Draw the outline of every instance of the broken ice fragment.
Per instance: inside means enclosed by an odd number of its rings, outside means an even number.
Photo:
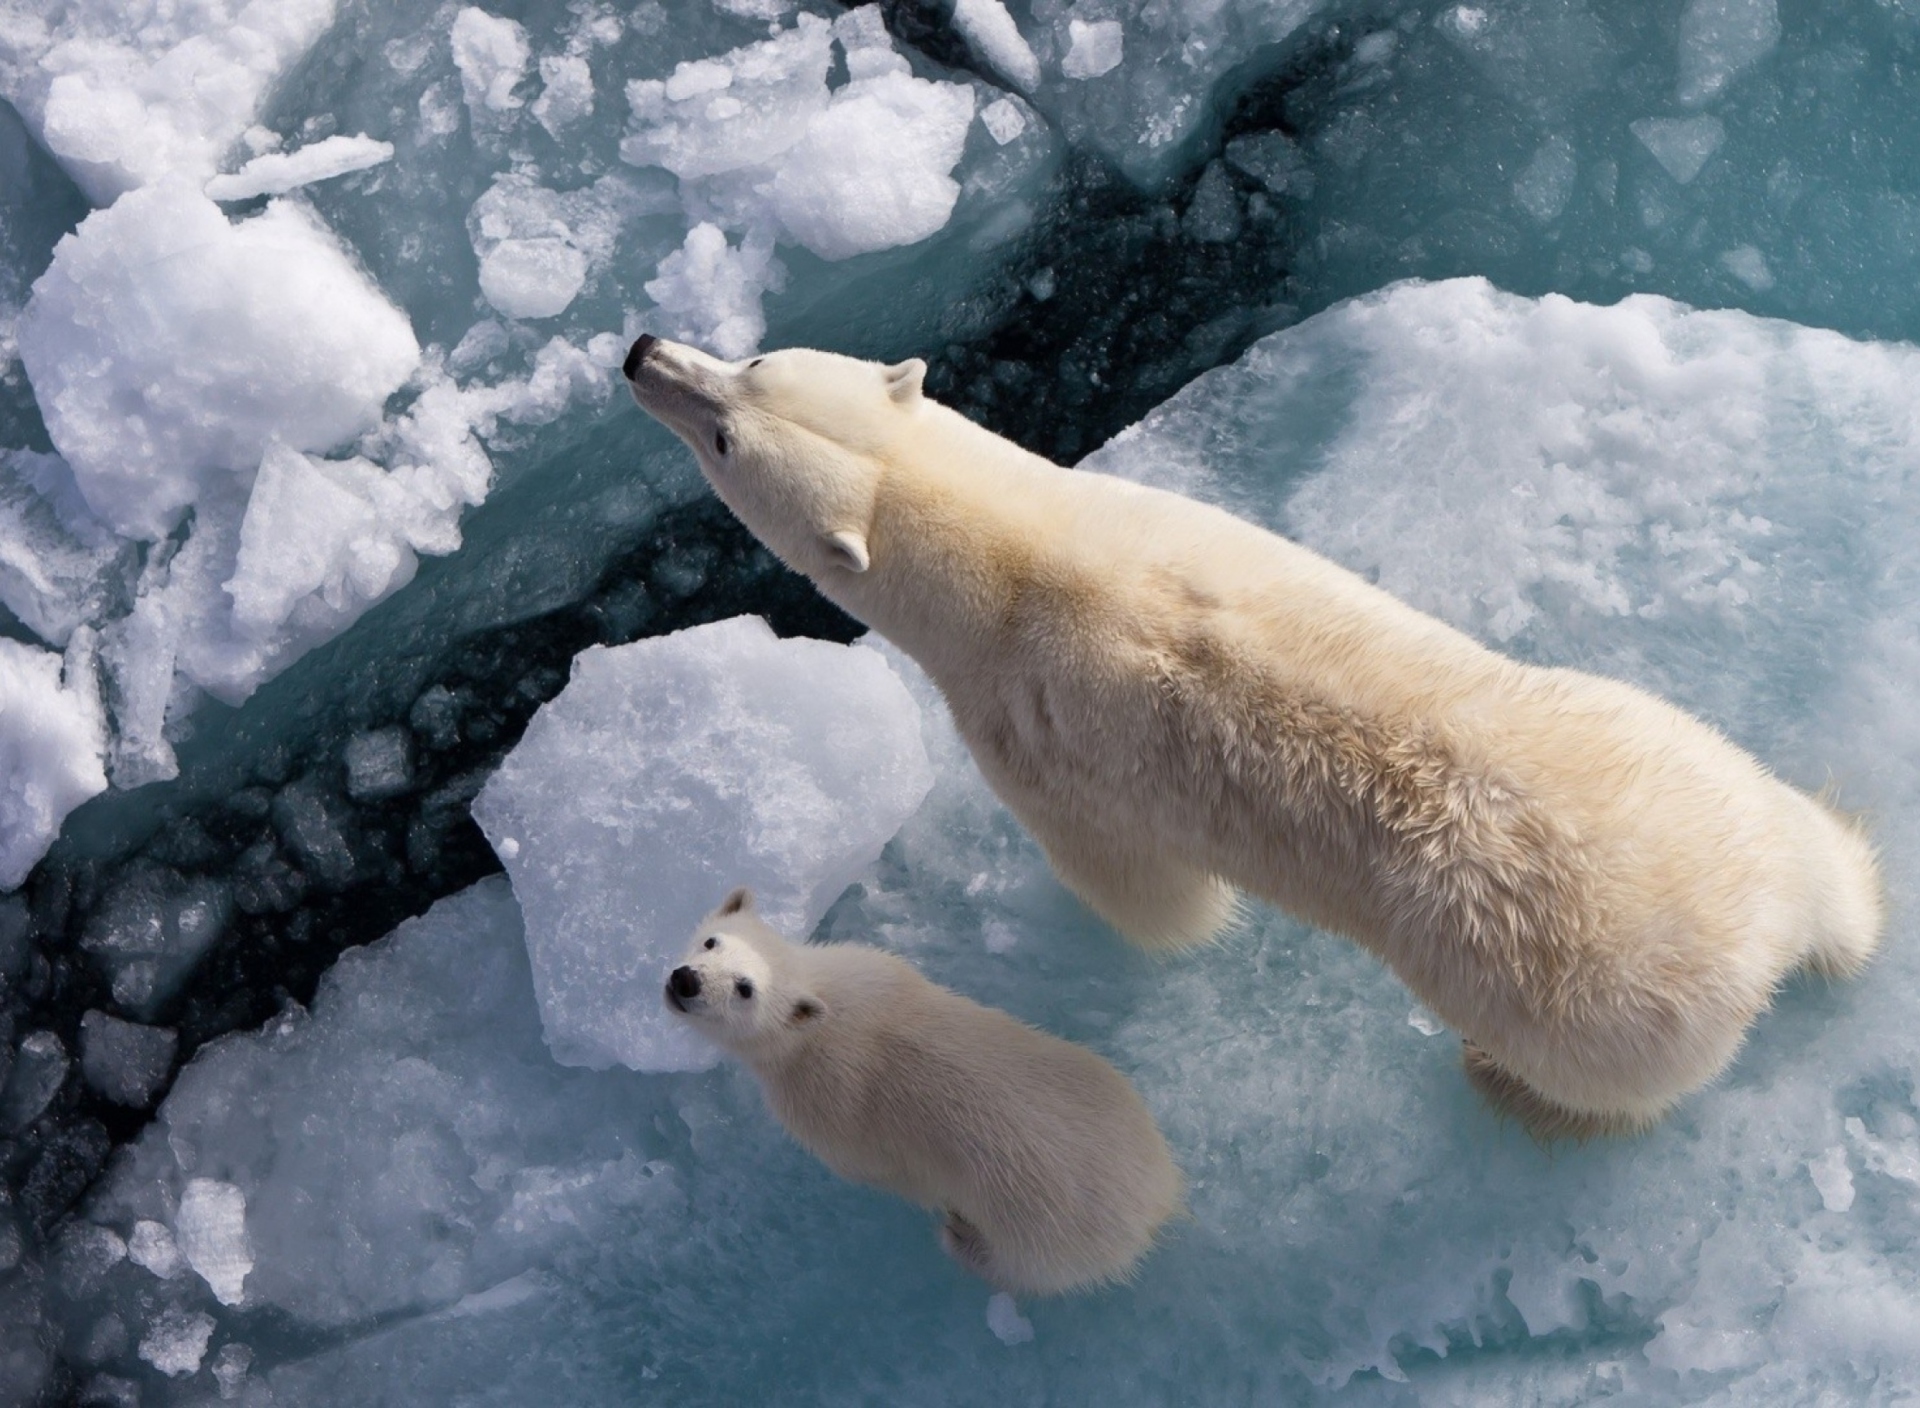
[[[203,1278],[222,1305],[240,1305],[245,1280],[254,1263],[245,1223],[246,1200],[242,1190],[230,1183],[196,1177],[186,1184],[174,1220],[174,1238],[187,1263]]]
[[[212,178],[203,189],[209,198],[221,202],[243,201],[265,195],[279,195],[306,185],[377,166],[392,159],[394,145],[365,136],[335,135],[290,152],[269,152],[253,158],[237,172]]]
[[[1073,18],[1068,24],[1070,49],[1061,62],[1062,72],[1069,78],[1083,80],[1099,77],[1118,67],[1124,59],[1124,31],[1119,21],[1105,20],[1088,23]]]
[[[1684,186],[1694,180],[1709,159],[1725,140],[1725,127],[1717,117],[1703,116],[1694,118],[1643,118],[1630,124],[1630,130],[1676,182]]]
[[[169,1073],[177,1045],[177,1033],[170,1028],[158,1028],[127,1022],[102,1011],[90,1010],[82,1018],[80,1043],[82,1071],[89,1086],[108,1099],[125,1106],[143,1108],[150,1104],[154,1093]]]
[[[204,1312],[171,1309],[160,1312],[139,1345],[139,1357],[161,1372],[174,1378],[194,1374],[199,1368],[216,1327],[214,1319]]]

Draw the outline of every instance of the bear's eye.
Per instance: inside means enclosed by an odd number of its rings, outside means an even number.
[[[718,947],[719,943],[718,937],[709,937],[704,941],[703,948],[707,950],[712,950]]]
[[[748,369],[752,369],[759,366],[765,358],[757,357],[749,362]]]
[[[752,982],[743,978],[737,980],[735,984],[736,993],[743,999],[752,999],[754,988]]]
[[[729,440],[724,431],[716,430],[714,437],[714,444],[716,453],[724,457],[729,452]]]

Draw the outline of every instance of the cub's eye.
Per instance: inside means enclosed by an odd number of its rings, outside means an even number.
[[[752,999],[754,988],[751,981],[743,978],[736,981],[735,986],[736,993],[743,999]]]
[[[719,944],[719,937],[708,937],[703,944],[703,949],[710,950],[717,948]]]
[[[724,431],[716,430],[714,437],[714,444],[716,453],[724,457],[729,452],[730,442]]]

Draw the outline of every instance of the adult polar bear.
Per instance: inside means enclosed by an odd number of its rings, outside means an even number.
[[[1850,975],[1872,955],[1883,921],[1874,853],[1856,829],[1698,721],[1637,688],[1593,676],[1514,663],[1284,538],[1183,497],[1043,461],[923,396],[921,361],[888,367],[803,349],[732,363],[643,335],[624,367],[637,401],[689,443],[713,488],[752,532],[834,601],[910,653],[937,683],[988,782],[1041,843],[1062,880],[1134,942],[1169,949],[1205,940],[1231,921],[1237,887],[1367,946],[1464,1038],[1467,1073],[1487,1096],[1543,1136],[1632,1130],[1649,1123],[1726,1066],[1781,979],[1797,966]]]

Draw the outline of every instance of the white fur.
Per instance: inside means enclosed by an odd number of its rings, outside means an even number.
[[[1780,781],[1709,727],[1625,683],[1511,662],[1294,543],[1194,500],[1040,460],[922,396],[918,361],[889,368],[799,349],[732,365],[662,342],[633,371],[635,398],[692,445],[710,482],[746,526],[834,601],[908,651],[940,686],[985,777],[1041,843],[1062,879],[1132,940],[1163,948],[1203,941],[1231,921],[1238,887],[1366,945],[1467,1040],[1468,1072],[1488,1095],[1542,1133],[1586,1133],[1644,1125],[1724,1068],[1784,974],[1804,964],[1834,975],[1856,972],[1879,943],[1883,903],[1872,849],[1849,821]]]
[[[667,1005],[748,1066],[759,1079],[772,1111],[798,1140],[840,1175],[886,1189],[943,1214],[942,1241],[955,1259],[999,1289],[1018,1294],[1051,1294],[1124,1278],[1152,1244],[1158,1227],[1181,1206],[1181,1180],[1147,1107],[1121,1073],[1096,1055],[939,987],[895,956],[863,945],[792,945],[763,922],[742,889],[704,921],[682,967],[698,974],[698,995],[677,996],[670,978]]]

